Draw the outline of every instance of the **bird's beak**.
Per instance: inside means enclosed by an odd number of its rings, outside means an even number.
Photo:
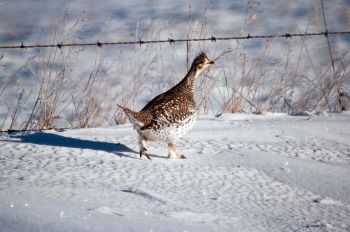
[[[214,64],[214,61],[210,61],[207,63],[211,64]]]

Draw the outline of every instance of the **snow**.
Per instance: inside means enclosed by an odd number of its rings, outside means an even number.
[[[273,113],[262,115],[225,114],[218,118],[201,116],[193,129],[177,145],[177,151],[188,159],[178,160],[166,160],[167,152],[166,145],[162,143],[150,143],[149,150],[152,160],[139,159],[136,133],[130,124],[105,128],[78,129],[61,132],[54,131],[33,133],[28,135],[14,134],[0,136],[0,231],[165,231],[350,231],[350,112],[336,114],[295,116]]]

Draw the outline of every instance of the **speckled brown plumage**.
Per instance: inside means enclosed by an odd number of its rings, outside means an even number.
[[[202,71],[215,62],[209,60],[205,53],[202,52],[195,58],[189,71],[182,81],[167,91],[159,95],[150,101],[140,112],[136,112],[124,107],[121,107],[124,111],[129,119],[132,123],[139,134],[140,156],[145,155],[149,158],[149,157],[146,153],[147,149],[146,148],[147,141],[156,140],[160,140],[168,143],[169,158],[182,158],[175,153],[175,142],[192,128],[196,119],[197,106],[196,106],[194,89],[196,79]]]

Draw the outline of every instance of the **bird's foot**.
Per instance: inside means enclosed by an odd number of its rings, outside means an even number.
[[[171,159],[186,159],[186,156],[182,155],[170,155],[169,153],[168,158]]]
[[[151,160],[150,156],[146,153],[147,149],[145,148],[141,148],[140,153],[139,151],[140,156],[140,160],[144,154],[149,160]]]
[[[186,159],[186,156],[182,155],[179,155],[179,158],[182,159]]]

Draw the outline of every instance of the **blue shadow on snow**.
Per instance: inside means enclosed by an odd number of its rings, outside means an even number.
[[[121,157],[125,157],[136,158],[126,154],[122,154],[125,152],[138,153],[127,146],[123,144],[119,143],[114,143],[99,141],[94,141],[76,138],[67,137],[55,134],[39,132],[33,134],[27,135],[21,135],[11,136],[11,138],[16,138],[21,140],[19,141],[7,140],[10,142],[15,142],[28,143],[40,145],[44,145],[62,147],[84,149],[88,149],[92,150],[103,151],[113,153]]]

